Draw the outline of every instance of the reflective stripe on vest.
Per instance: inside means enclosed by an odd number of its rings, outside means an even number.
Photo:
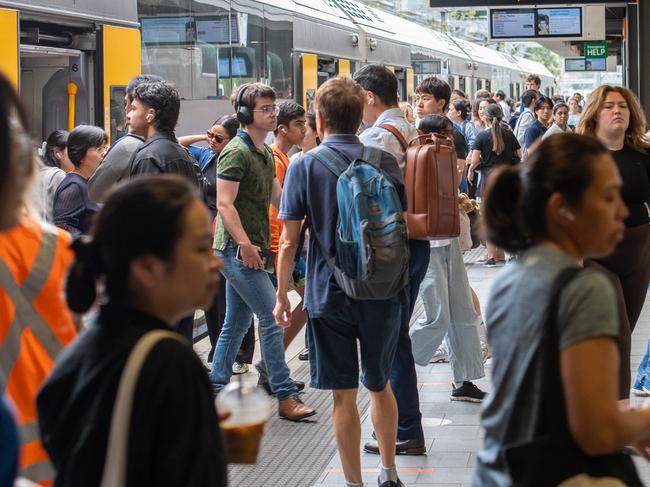
[[[12,273],[4,261],[0,260],[0,286],[12,301],[15,308],[14,318],[0,347],[0,382],[6,384],[13,368],[20,354],[21,337],[25,327],[29,328],[53,361],[63,347],[49,326],[33,307],[33,302],[38,296],[49,278],[56,253],[57,234],[43,231],[40,247],[35,261],[29,273],[22,286],[18,285]]]
[[[42,483],[50,481],[55,478],[55,471],[53,466],[49,460],[45,460],[40,462],[33,464],[25,468],[20,471],[20,476],[27,478],[34,482]]]

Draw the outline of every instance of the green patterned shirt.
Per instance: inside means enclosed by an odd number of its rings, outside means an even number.
[[[229,181],[235,181],[240,183],[234,205],[239,215],[243,228],[251,242],[263,248],[268,248],[270,239],[270,232],[268,212],[271,198],[273,182],[275,175],[275,166],[273,154],[270,148],[265,145],[263,154],[257,149],[249,135],[240,129],[236,137],[232,139],[220,154],[217,163],[217,178]],[[237,244],[225,228],[220,216],[218,216],[213,248],[222,251],[230,242]]]

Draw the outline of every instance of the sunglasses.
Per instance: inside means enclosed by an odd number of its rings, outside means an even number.
[[[207,131],[206,134],[209,139],[213,139],[218,143],[220,143],[224,141],[224,137],[218,134],[214,134],[210,131]]]

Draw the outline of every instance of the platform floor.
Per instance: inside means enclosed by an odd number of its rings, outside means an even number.
[[[482,432],[479,415],[480,405],[449,401],[452,377],[449,363],[417,367],[423,422],[427,444],[427,456],[398,456],[396,461],[400,477],[405,485],[458,487],[470,485],[477,452],[482,443]],[[306,487],[344,486],[344,480],[331,426],[331,395],[327,392],[308,389],[304,396],[305,402],[317,408],[318,412],[311,423],[295,424],[273,417],[268,425],[258,463],[253,466],[230,466],[230,485],[237,487],[287,486]],[[486,268],[476,262],[483,250],[477,249],[465,255],[470,283],[480,298],[483,308],[487,303],[491,285],[501,268]],[[632,364],[634,371],[642,358],[650,332],[650,306],[645,306],[633,337]],[[295,378],[308,381],[309,365],[296,359],[304,340],[301,334],[287,351],[287,360]],[[360,387],[358,401],[362,422],[362,441],[369,440],[372,431],[368,393]],[[376,486],[379,463],[379,456],[362,453],[361,458],[365,485]],[[643,460],[636,460],[644,482],[650,486],[650,465]],[[482,390],[490,391],[490,381],[491,359],[486,365],[486,378],[475,382]],[[194,345],[197,352],[205,358],[209,344],[207,338]],[[257,374],[253,371],[244,375],[244,380],[255,381]],[[420,316],[422,309],[418,304],[414,314],[414,320]]]

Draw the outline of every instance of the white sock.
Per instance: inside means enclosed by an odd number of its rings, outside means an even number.
[[[359,483],[349,482],[346,481],[346,487],[363,487],[364,484],[363,483]]]
[[[453,383],[455,388],[458,388],[462,386],[463,384],[463,382],[455,382]]]
[[[381,483],[389,481],[396,482],[398,481],[398,476],[396,466],[388,467],[388,468],[381,465],[380,473],[379,478],[379,482]]]

